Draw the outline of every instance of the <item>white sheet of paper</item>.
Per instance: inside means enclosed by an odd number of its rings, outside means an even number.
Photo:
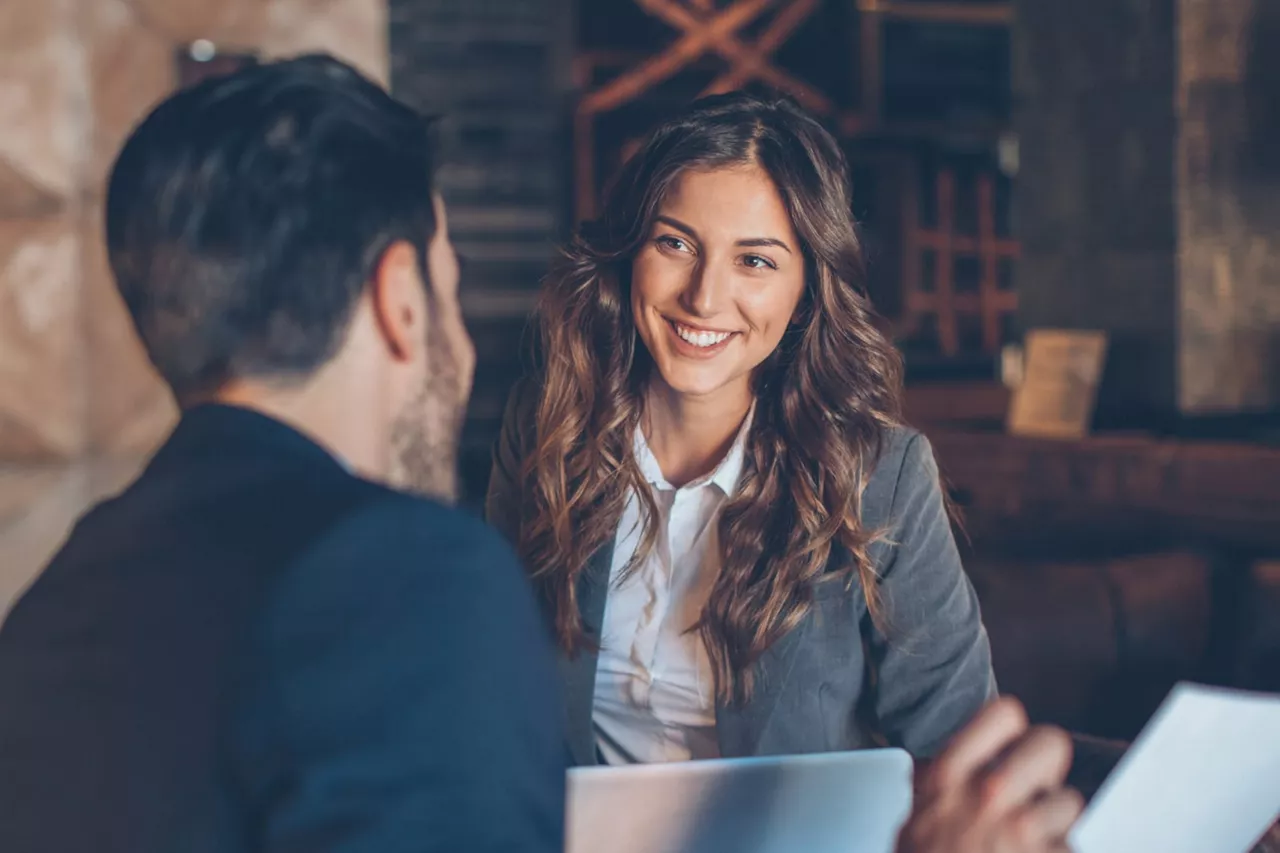
[[[1167,853],[1246,853],[1280,815],[1280,695],[1256,694],[1181,683],[1175,687],[1076,824],[1070,839],[1074,853],[1135,853],[1140,850]]]

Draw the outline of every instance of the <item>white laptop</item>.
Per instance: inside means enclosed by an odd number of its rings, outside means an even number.
[[[567,853],[872,853],[892,853],[899,828],[908,816],[912,801],[912,759],[900,748],[811,755],[715,760],[612,767],[572,768],[567,775]]]

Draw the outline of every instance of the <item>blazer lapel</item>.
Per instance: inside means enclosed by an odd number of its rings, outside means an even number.
[[[742,706],[718,705],[716,712],[717,734],[721,755],[727,758],[752,756],[769,752],[764,739],[780,698],[784,692],[788,681],[813,620],[811,612],[797,627],[774,644],[761,658],[756,665],[754,691],[749,702]]]
[[[584,651],[572,659],[561,657],[561,674],[564,685],[569,747],[576,766],[593,765],[598,763],[592,719],[594,692],[598,655],[595,651]],[[578,580],[577,591],[580,611],[587,634],[599,639],[607,597],[613,550],[612,544],[598,550],[589,560],[586,569]]]
[[[755,688],[751,700],[741,707],[718,705],[716,712],[717,735],[721,754],[725,757],[743,757],[768,753],[767,733],[779,701],[815,620],[815,615],[812,611],[796,628],[777,642],[762,656],[755,669]],[[573,659],[561,658],[561,675],[564,683],[568,741],[574,763],[580,767],[599,764],[592,719],[598,654],[592,651],[581,653]],[[609,590],[609,580],[614,548],[611,542],[593,555],[578,582],[578,601],[585,628],[592,637],[599,638]]]

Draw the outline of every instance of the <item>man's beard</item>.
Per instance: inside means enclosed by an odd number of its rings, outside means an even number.
[[[430,346],[428,374],[420,390],[402,410],[392,426],[391,441],[392,484],[401,490],[453,504],[458,498],[458,452],[465,411],[465,398],[456,365],[444,346]]]

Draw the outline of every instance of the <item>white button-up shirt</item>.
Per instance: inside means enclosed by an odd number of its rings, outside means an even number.
[[[640,430],[635,433],[634,452],[641,471],[653,492],[659,516],[653,520],[657,534],[652,552],[623,581],[622,574],[642,539],[641,509],[634,492],[624,507],[613,555],[609,591],[603,621],[594,696],[593,720],[597,744],[606,764],[646,763],[718,757],[715,727],[715,686],[709,659],[699,633],[687,630],[699,620],[721,566],[717,524],[722,506],[738,486],[744,462],[745,442],[751,419],[749,414],[726,457],[711,473],[678,489],[667,482]]]

